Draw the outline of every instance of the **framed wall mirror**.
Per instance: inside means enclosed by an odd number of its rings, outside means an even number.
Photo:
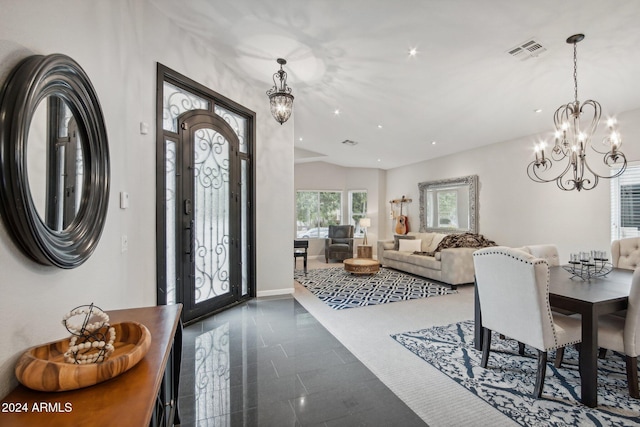
[[[83,263],[94,251],[102,232],[108,205],[110,173],[108,142],[102,111],[95,91],[86,73],[73,59],[60,53],[46,56],[36,55],[24,59],[13,71],[4,85],[0,99],[0,161],[2,180],[0,184],[0,210],[12,238],[25,253],[40,264],[73,269]]]
[[[478,234],[478,175],[472,175],[464,177],[419,183],[420,207],[420,232],[457,233],[469,232]]]

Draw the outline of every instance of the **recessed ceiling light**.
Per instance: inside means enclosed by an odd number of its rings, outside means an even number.
[[[303,141],[303,138],[301,137],[300,136],[299,141]]]
[[[409,56],[411,57],[415,57],[417,54],[417,48],[413,47],[415,48],[410,48],[409,51]]]
[[[381,159],[377,159],[377,162],[381,162]]]
[[[438,143],[436,141],[432,141],[431,144],[431,145],[435,145]]]
[[[541,113],[542,111],[542,109],[535,109],[534,112],[537,113]]]
[[[377,127],[380,129],[384,128],[383,127],[380,123]]]
[[[340,111],[339,109],[335,109],[334,111],[334,115],[340,115]]]

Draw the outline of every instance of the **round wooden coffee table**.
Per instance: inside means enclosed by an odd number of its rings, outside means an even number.
[[[376,260],[364,258],[351,258],[343,261],[345,271],[355,274],[374,274],[378,272],[380,267],[380,263]]]

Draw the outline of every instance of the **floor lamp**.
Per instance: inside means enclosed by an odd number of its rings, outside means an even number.
[[[359,221],[360,228],[364,229],[364,234],[363,245],[367,245],[367,227],[371,227],[371,222],[370,218],[361,218]]]

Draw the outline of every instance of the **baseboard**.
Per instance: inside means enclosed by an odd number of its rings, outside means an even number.
[[[258,298],[262,297],[266,297],[282,295],[293,294],[294,292],[294,288],[292,287],[290,288],[286,288],[273,290],[265,291],[257,291],[256,295],[257,295]]]

